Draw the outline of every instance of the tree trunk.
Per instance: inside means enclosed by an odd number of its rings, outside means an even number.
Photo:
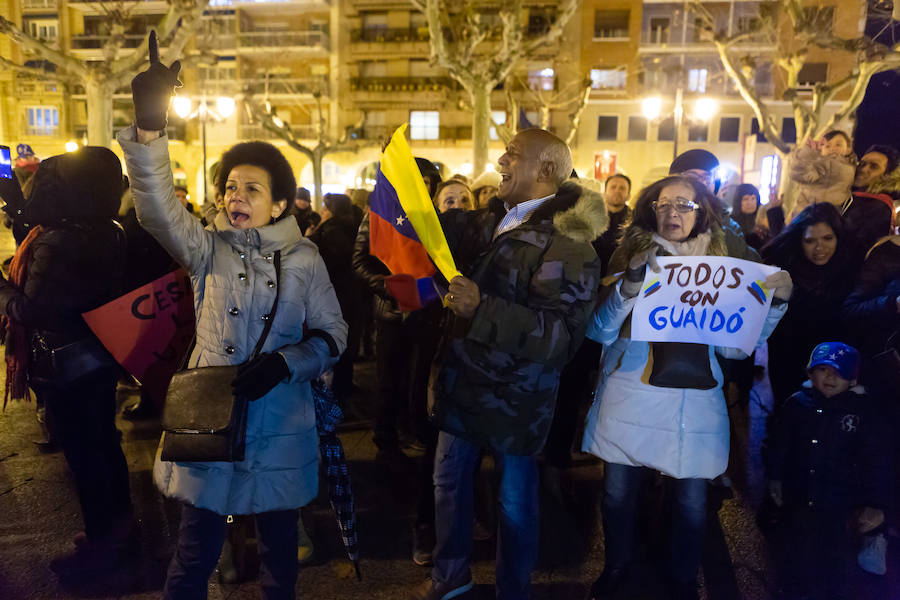
[[[551,114],[550,108],[543,104],[540,108],[540,128],[548,131],[550,130]]]
[[[322,201],[323,197],[322,190],[323,178],[322,171],[324,155],[323,147],[319,144],[314,150],[310,157],[314,180],[313,203],[314,210],[319,210],[322,206]]]
[[[471,91],[473,111],[472,141],[473,145],[473,176],[477,177],[484,172],[488,160],[491,120],[491,94],[492,86],[481,84],[473,87]]]
[[[113,117],[113,95],[114,91],[106,81],[97,81],[90,78],[86,83],[87,116],[88,120],[87,135],[88,145],[110,147],[112,139]]]

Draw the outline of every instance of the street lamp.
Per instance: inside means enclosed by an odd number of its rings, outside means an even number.
[[[676,91],[675,102],[672,114],[674,125],[673,146],[673,158],[678,157],[678,148],[679,136],[684,120],[684,100],[683,87],[679,86]],[[714,98],[702,97],[696,100],[691,118],[697,121],[708,122],[718,112],[719,104]],[[648,121],[659,119],[662,113],[662,99],[657,96],[643,98],[642,105],[642,113]]]
[[[218,122],[224,121],[234,113],[235,107],[234,99],[229,97],[216,97],[215,102],[215,108],[211,107],[204,93],[195,109],[191,100],[187,97],[176,96],[173,100],[173,109],[178,116],[185,120],[199,118],[201,124],[202,138],[203,201],[208,201],[207,188],[207,152],[206,129],[207,120],[211,118]]]

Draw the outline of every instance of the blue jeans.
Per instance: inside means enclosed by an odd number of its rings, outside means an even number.
[[[652,471],[644,467],[636,467],[613,463],[605,463],[605,493],[602,503],[602,516],[605,539],[606,569],[624,568],[632,561],[636,506],[642,482]],[[672,479],[674,491],[671,531],[669,545],[669,566],[673,580],[684,583],[695,581],[700,562],[702,545],[705,527],[707,479]]]
[[[499,497],[499,526],[496,557],[497,598],[501,600],[523,600],[529,597],[531,572],[536,561],[538,549],[539,526],[537,462],[535,456],[520,456],[494,452],[495,462],[501,474]],[[434,553],[433,581],[440,583],[466,582],[470,576],[469,561],[472,547],[473,509],[473,481],[475,468],[479,461],[480,446],[444,432],[440,432],[436,451],[434,475],[437,544]]]

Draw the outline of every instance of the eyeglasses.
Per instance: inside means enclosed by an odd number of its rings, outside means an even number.
[[[700,205],[696,202],[688,199],[679,198],[673,201],[655,201],[651,202],[651,209],[657,213],[667,213],[673,210],[679,213],[684,214],[692,212],[699,209]]]

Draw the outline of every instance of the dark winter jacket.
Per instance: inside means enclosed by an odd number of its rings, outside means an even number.
[[[893,212],[890,204],[890,197],[885,195],[885,201],[870,194],[854,192],[852,196],[843,206],[842,213],[848,231],[852,232],[861,250],[868,251],[879,239],[890,234],[893,221]]]
[[[20,217],[25,226],[43,225],[44,231],[34,240],[24,288],[20,290],[5,280],[0,280],[0,306],[13,318],[30,330],[41,333],[50,347],[57,347],[92,335],[80,314],[114,299],[121,291],[125,237],[121,227],[114,221],[123,189],[121,166],[118,158],[106,148],[88,147],[73,153],[51,157],[43,161],[34,178],[34,186],[22,209]]]
[[[786,399],[807,379],[806,365],[812,350],[820,343],[828,341],[848,341],[843,312],[843,304],[849,293],[859,265],[859,259],[853,247],[845,248],[842,240],[832,260],[824,266],[813,265],[803,256],[801,250],[789,256],[766,256],[766,262],[777,266],[789,272],[794,284],[793,290],[786,314],[768,340],[769,356],[769,373],[776,406]]]
[[[387,291],[383,280],[391,274],[388,268],[375,256],[370,254],[370,229],[369,214],[363,217],[355,239],[352,260],[353,268],[356,274],[368,287],[374,293],[374,311],[376,320],[393,321],[398,321],[402,319],[402,314],[398,307],[396,302]]]
[[[900,246],[892,240],[883,242],[872,249],[859,272],[854,286],[843,307],[846,318],[854,333],[854,339],[864,356],[871,356],[885,349],[885,345],[890,337],[900,332],[900,315],[897,310],[897,300],[900,295]]]
[[[631,219],[632,210],[626,206],[617,213],[609,213],[609,217],[610,221],[607,230],[599,237],[593,241],[593,246],[601,262],[602,276],[608,275],[608,268],[610,259],[623,233],[624,227]]]
[[[355,317],[359,299],[357,279],[353,269],[353,259],[354,243],[360,223],[349,211],[322,222],[309,239],[318,246],[320,254],[326,266],[345,319],[348,321]]]
[[[571,359],[582,340],[594,304],[600,280],[600,264],[591,244],[607,227],[608,219],[601,194],[567,181],[554,197],[546,201],[521,225],[492,240],[495,229],[505,213],[502,205],[494,201],[488,210],[460,214],[458,224],[466,223],[462,230],[442,222],[459,269],[480,287],[481,301],[471,321],[453,318],[448,323],[433,373],[430,392],[432,418],[441,430],[509,454],[533,455],[542,449],[552,420],[561,368]]]
[[[138,222],[135,209],[131,208],[122,218],[121,223],[125,231],[127,242],[123,291],[131,291],[179,268],[176,262],[149,233],[142,228]]]
[[[807,384],[802,389],[790,397],[775,423],[767,444],[769,449],[765,466],[767,479],[782,482],[784,499],[788,505],[827,510],[844,510],[860,507],[884,508],[889,498],[891,443],[883,426],[884,420],[875,407],[875,403],[860,386],[828,399]]]

